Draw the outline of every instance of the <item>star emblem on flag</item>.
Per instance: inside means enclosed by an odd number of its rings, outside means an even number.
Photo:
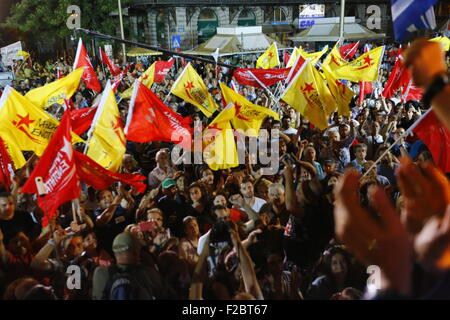
[[[305,87],[300,89],[304,92],[307,92],[309,95],[310,91],[314,91],[315,90],[312,83],[305,83]]]
[[[236,100],[235,102],[236,116],[237,118],[245,121],[250,121],[250,119],[246,118],[245,117],[241,115],[241,110],[242,108],[241,104],[240,106]]]
[[[119,138],[123,145],[126,145],[126,143],[121,133],[121,129],[123,128],[122,124],[122,120],[121,120],[120,116],[115,116],[116,122],[112,121],[111,122],[112,127],[113,125],[113,129],[116,134]]]
[[[194,87],[193,82],[189,81],[191,82],[186,82],[188,83],[183,86],[187,89],[193,89]]]
[[[13,125],[15,125],[17,127],[22,127],[20,126],[25,125],[28,129],[30,125],[36,121],[29,118],[29,114],[25,115],[27,116],[22,116],[18,114],[16,115],[19,117],[20,121],[12,121]]]

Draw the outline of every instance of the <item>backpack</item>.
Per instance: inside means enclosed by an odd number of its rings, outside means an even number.
[[[155,298],[150,288],[146,288],[138,282],[132,272],[137,269],[128,267],[124,270],[122,270],[116,266],[113,266],[108,268],[109,277],[103,293],[103,300],[142,300],[149,295],[154,300]]]

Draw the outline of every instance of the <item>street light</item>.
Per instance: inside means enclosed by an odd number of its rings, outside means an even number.
[[[121,34],[122,41],[123,40],[125,39],[124,35],[124,31],[123,24],[122,15],[121,0],[118,0],[119,18],[120,22]],[[124,64],[126,61],[126,50],[124,42],[122,45],[123,53]]]

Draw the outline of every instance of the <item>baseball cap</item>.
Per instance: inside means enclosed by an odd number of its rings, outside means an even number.
[[[162,184],[162,188],[165,189],[166,189],[172,186],[176,186],[176,184],[174,180],[170,178],[166,179],[165,179]]]
[[[135,246],[139,246],[139,241],[131,234],[127,232],[123,232],[119,234],[114,238],[114,239],[112,247],[114,253],[124,252],[127,251]]]

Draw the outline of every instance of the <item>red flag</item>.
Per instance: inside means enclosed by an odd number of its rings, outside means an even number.
[[[340,50],[341,57],[346,60],[349,60],[353,58],[359,46],[359,40],[357,43],[353,43],[343,46],[341,46],[339,50]]]
[[[14,171],[15,169],[14,164],[12,160],[2,139],[0,137],[0,183],[4,185],[8,191],[9,190],[10,190],[14,175]]]
[[[440,122],[437,118],[433,110],[431,110],[419,123],[412,131],[418,135],[419,137],[425,144],[431,152],[435,164],[445,172],[450,172],[450,131],[443,125]]]
[[[64,110],[70,109],[68,110],[75,110],[75,107],[73,101],[70,99],[68,99],[64,98],[64,106],[63,104]]]
[[[159,83],[163,81],[168,73],[172,67],[174,63],[174,59],[171,59],[167,61],[157,61],[155,65],[154,78],[154,83]]]
[[[286,51],[284,51],[283,57],[283,61],[285,66],[288,64],[290,57],[289,53]]]
[[[391,98],[400,87],[404,85],[405,73],[409,71],[404,67],[402,55],[399,55],[389,77],[389,78],[381,95],[386,98]]]
[[[361,82],[359,83],[360,87],[360,90],[358,102],[360,106],[361,106],[365,96],[368,94],[372,93],[372,82]]]
[[[290,71],[285,81],[287,85],[288,84],[291,82],[291,81],[302,67],[305,65],[306,60],[299,54],[296,59],[293,66],[292,66]]]
[[[189,125],[191,121],[191,117],[183,118],[167,106],[148,88],[140,82],[136,80],[134,84],[133,92],[128,113],[126,126],[124,130],[127,140],[143,143],[153,141],[164,141],[179,144],[186,149],[190,149],[192,138],[192,130]]]
[[[146,177],[138,174],[125,174],[112,172],[104,168],[86,155],[77,151],[74,151],[74,158],[76,163],[78,176],[81,181],[99,190],[104,190],[109,188],[114,182],[121,182],[135,187],[138,192],[142,193],[146,190],[146,185],[142,181],[146,180]]]
[[[63,78],[63,74],[62,76],[59,66],[57,69],[57,79],[59,79]]]
[[[83,73],[82,78],[86,84],[87,87],[97,92],[101,92],[101,86],[97,77],[86,50],[82,42],[81,37],[78,44],[78,46],[73,69],[75,70],[80,67],[84,67],[85,68]]]
[[[282,80],[286,79],[291,69],[292,68],[274,69],[263,69],[243,68],[239,68],[234,71],[233,75],[236,80],[239,84],[244,85],[260,88],[264,86],[268,87],[273,85]],[[253,73],[254,77],[248,72]],[[258,79],[256,81],[255,77]]]
[[[92,107],[80,109],[75,110],[71,112],[72,130],[74,132],[78,135],[82,134],[89,129],[94,118],[95,114],[97,110],[97,105],[96,107]]]
[[[116,76],[118,76],[121,72],[120,68],[111,60],[101,48],[99,48],[100,50],[101,62],[107,65],[109,70],[110,70],[111,75]]]
[[[22,193],[31,193],[38,194],[38,190],[35,182],[35,177],[42,177],[46,192],[46,196],[38,198],[38,204],[45,214],[42,223],[44,228],[54,216],[56,211],[60,205],[66,202],[79,197],[80,188],[77,175],[71,139],[70,111],[66,111],[62,119],[60,124],[49,143],[49,144],[29,178],[21,190]]]
[[[127,74],[127,73],[131,66],[131,64],[127,66],[125,70],[122,71],[119,75],[115,77],[113,81],[112,88],[115,92],[123,79]]]
[[[423,90],[417,87],[413,84],[412,80],[409,80],[408,84],[403,87],[402,94],[402,103],[413,100],[420,101],[422,98],[423,94]]]

